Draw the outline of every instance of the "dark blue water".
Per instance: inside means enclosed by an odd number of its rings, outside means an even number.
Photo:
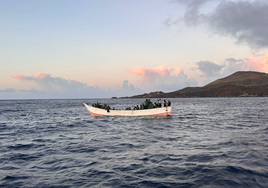
[[[192,187],[196,188],[205,187],[268,187],[268,98],[202,98],[197,99],[172,99],[173,112],[171,117],[91,117],[81,102],[98,102],[107,103],[117,108],[123,108],[141,103],[143,99],[119,100],[106,99],[98,100],[28,100],[0,101],[0,187],[154,187]]]

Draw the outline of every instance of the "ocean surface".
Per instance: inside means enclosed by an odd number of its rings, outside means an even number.
[[[207,188],[232,187],[238,188],[255,187],[268,187],[268,98],[195,98],[191,99],[171,99],[173,109],[171,117],[92,117],[83,105],[83,102],[92,103],[98,102],[106,103],[115,108],[123,108],[139,104],[145,99],[104,99],[64,100],[0,100],[0,187],[100,187],[125,188],[152,187],[156,188],[173,187]],[[151,99],[154,103],[157,99]]]

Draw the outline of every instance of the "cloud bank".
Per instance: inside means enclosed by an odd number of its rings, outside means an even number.
[[[35,73],[30,76],[21,75],[21,74],[12,75],[11,77],[27,85],[27,82],[31,82],[36,84],[37,88],[33,88],[29,90],[17,90],[12,88],[8,88],[0,91],[0,98],[69,98],[105,98],[127,96],[131,96],[139,94],[146,92],[156,91],[160,91],[168,92],[177,90],[189,86],[195,86],[199,83],[194,79],[189,79],[182,69],[178,67],[174,68],[168,68],[164,65],[155,68],[147,69],[139,67],[135,67],[128,70],[132,74],[139,76],[141,78],[140,83],[140,87],[136,87],[127,80],[124,80],[122,85],[120,88],[112,90],[110,89],[105,91],[99,88],[96,84],[90,83],[84,83],[73,80],[68,80],[61,77],[55,77],[49,74],[44,73],[40,72]]]
[[[12,98],[109,98],[113,96],[124,96],[129,95],[140,94],[141,90],[128,82],[128,80],[124,80],[122,87],[114,90],[102,90],[95,84],[91,83],[89,84],[80,82],[73,80],[68,80],[61,77],[54,77],[49,74],[46,74],[41,72],[37,72],[30,76],[26,76],[18,74],[10,76],[18,81],[25,82],[33,82],[37,85],[38,89],[34,88],[28,90],[22,89],[24,90],[17,90],[13,88],[8,88],[0,91],[0,98],[7,98],[5,99]]]
[[[196,86],[198,84],[196,80],[194,79],[189,79],[185,73],[184,75],[183,69],[179,68],[180,67],[172,68],[168,68],[167,69],[165,65],[160,66],[155,68],[147,69],[140,67],[134,67],[128,70],[131,74],[139,76],[141,78],[139,87],[146,91],[146,92],[153,91],[161,91],[159,90],[166,92],[174,91],[188,86],[188,85],[192,86]]]
[[[43,92],[54,92],[59,94],[70,93],[74,93],[72,92],[79,93],[88,92],[92,92],[93,94],[100,91],[100,89],[96,86],[97,87],[92,86],[89,84],[78,82],[74,80],[67,80],[63,78],[59,77],[53,77],[49,74],[47,74],[40,72],[36,72],[38,73],[35,73],[31,76],[24,76],[19,74],[10,76],[12,77],[12,78],[23,81],[27,81],[34,82],[38,85],[39,89]]]
[[[252,48],[268,48],[268,37],[267,33],[268,29],[268,1],[264,0],[240,1],[234,1],[228,0],[224,1],[218,0],[173,0],[186,6],[186,10],[183,17],[179,19],[183,22],[188,26],[196,26],[204,24],[214,33],[220,35],[225,36],[229,36],[235,39],[237,44],[246,44]]]

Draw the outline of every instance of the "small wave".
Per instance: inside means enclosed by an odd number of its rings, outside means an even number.
[[[112,178],[114,173],[113,172],[101,170],[89,169],[86,175],[87,177],[91,177],[93,179],[99,180],[103,180]]]
[[[41,138],[32,140],[34,142],[40,142],[45,143],[48,142],[46,143],[55,142],[57,141],[50,139],[46,139]]]
[[[18,112],[22,112],[27,110],[12,109],[13,110],[0,110],[0,113],[5,113]]]
[[[13,180],[26,179],[30,177],[26,176],[13,176],[8,175],[2,179],[5,180],[12,180],[15,181]]]
[[[186,161],[189,162],[213,162],[211,161],[215,160],[215,156],[207,154],[197,154],[199,155],[194,155],[187,157]]]
[[[37,148],[45,145],[39,145],[31,143],[29,144],[18,144],[10,146],[7,146],[8,149],[13,150],[26,150],[34,148]]]
[[[176,141],[182,137],[171,137],[167,135],[164,137],[165,136],[157,137],[156,138],[157,140],[162,141],[166,141],[171,142]]]
[[[66,148],[67,151],[75,153],[90,153],[94,152],[98,150],[98,148],[94,147],[96,148],[92,147],[80,147],[74,146],[70,146]]]
[[[196,184],[191,183],[187,183],[181,182],[182,183],[176,182],[162,181],[158,180],[160,181],[154,180],[156,181],[152,180],[144,180],[140,182],[138,182],[138,187],[151,187],[168,188],[187,188],[192,187]]]
[[[30,154],[18,153],[14,153],[16,154],[11,154],[8,158],[9,161],[16,161],[18,162],[19,160],[28,161],[34,161],[41,157],[41,155],[39,154]]]
[[[88,167],[92,166],[97,165],[100,163],[94,161],[86,164],[84,164],[84,167]]]
[[[126,147],[127,149],[134,148],[145,148],[146,146],[142,144],[138,144],[126,143],[122,143],[118,145],[121,147],[122,145],[122,147]]]
[[[131,164],[127,166],[122,166],[114,168],[113,169],[113,170],[123,172],[121,173],[132,172],[138,170],[142,168],[143,168],[145,167],[141,164]]]
[[[20,169],[20,168],[12,166],[3,166],[5,167],[0,167],[1,170],[15,170]]]
[[[254,175],[263,176],[263,177],[268,178],[268,173],[266,172],[267,173],[262,173],[255,170],[239,166],[228,166],[227,165],[226,170],[232,173],[239,174],[241,175],[242,174]]]

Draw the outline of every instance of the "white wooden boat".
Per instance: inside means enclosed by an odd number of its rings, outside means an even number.
[[[111,109],[108,111],[104,109],[93,107],[85,103],[83,103],[92,116],[170,116],[171,114],[172,108],[171,106],[158,108],[149,109],[137,110],[111,110]]]

